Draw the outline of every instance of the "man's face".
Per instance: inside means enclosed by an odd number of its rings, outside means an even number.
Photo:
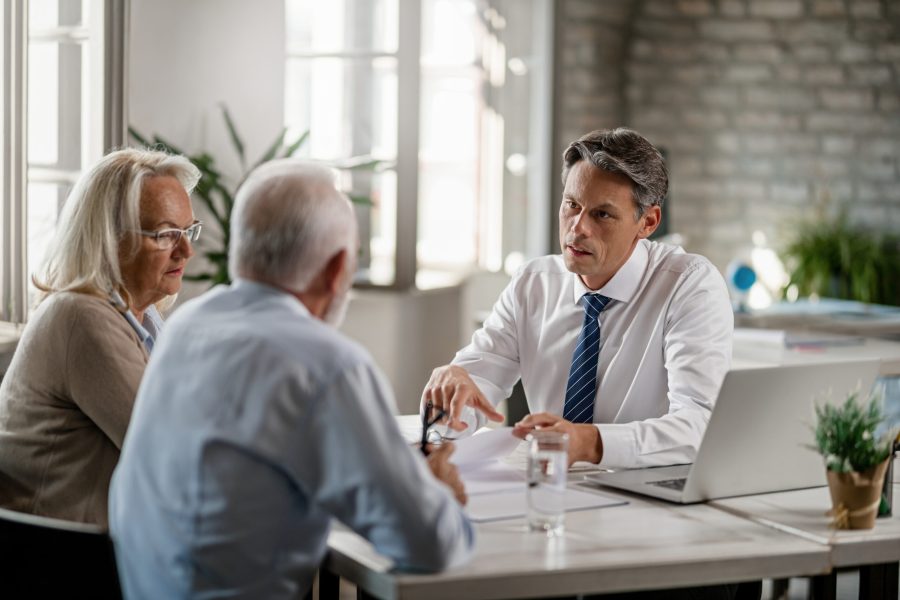
[[[579,275],[588,289],[597,290],[606,284],[627,260],[639,240],[650,235],[658,226],[660,218],[660,207],[652,206],[639,218],[635,220],[636,206],[632,192],[632,183],[626,176],[602,170],[583,160],[576,163],[568,173],[559,214],[560,240],[561,248],[567,269]]]

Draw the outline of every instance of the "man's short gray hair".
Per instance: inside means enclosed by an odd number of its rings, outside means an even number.
[[[636,206],[636,219],[640,217],[650,206],[662,205],[668,191],[668,172],[661,153],[645,138],[635,131],[627,128],[619,128],[611,130],[594,130],[571,143],[564,153],[564,164],[562,174],[562,181],[564,186],[570,169],[578,162],[584,159],[603,171],[621,174],[629,178],[633,184],[633,196]]]
[[[332,172],[326,168],[296,159],[283,159],[266,163],[252,172],[238,190],[232,215],[229,269],[231,277],[244,277],[298,292],[304,291],[316,275],[337,252],[347,249],[348,257],[356,253],[356,223],[352,207],[347,197],[336,189]]]

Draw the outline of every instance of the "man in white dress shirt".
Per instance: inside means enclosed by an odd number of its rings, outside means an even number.
[[[482,327],[449,365],[435,369],[423,393],[423,403],[450,411],[449,426],[463,433],[477,424],[465,422],[464,406],[471,406],[478,421],[503,419],[494,408],[521,378],[531,414],[516,424],[516,433],[522,436],[534,428],[554,428],[570,435],[570,461],[584,460],[610,467],[643,467],[692,462],[731,359],[733,316],[724,279],[706,258],[646,239],[657,229],[668,186],[667,171],[660,152],[635,131],[621,128],[591,132],[572,143],[564,153],[564,191],[559,213],[559,234],[562,253],[530,260],[515,274]],[[589,398],[573,398],[579,391]]]
[[[393,393],[365,350],[334,330],[345,308],[358,250],[355,220],[349,200],[336,190],[328,170],[287,160],[270,163],[253,172],[239,190],[232,216],[230,270],[236,281],[189,302],[174,313],[157,344],[143,380],[110,493],[110,526],[126,598],[301,598],[309,588],[324,553],[333,517],[367,538],[400,569],[436,570],[463,563],[472,553],[475,534],[459,503],[466,499],[455,468],[446,461],[452,449],[439,448],[426,459],[403,442],[395,418]]]

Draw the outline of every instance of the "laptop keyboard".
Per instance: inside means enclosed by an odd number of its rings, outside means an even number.
[[[648,484],[670,489],[678,491],[683,491],[686,481],[686,476],[681,478],[667,479],[658,481],[648,482]]]

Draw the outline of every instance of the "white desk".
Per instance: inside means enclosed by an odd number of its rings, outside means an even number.
[[[900,484],[894,495],[895,517],[880,521],[874,532],[831,532],[823,515],[830,505],[826,488],[738,498],[698,505],[682,506],[604,488],[603,493],[628,499],[629,505],[568,513],[565,535],[555,540],[526,530],[524,519],[477,524],[478,541],[475,556],[468,565],[444,573],[423,575],[391,572],[391,562],[376,553],[368,542],[348,530],[336,529],[329,539],[330,552],[323,567],[323,582],[335,574],[356,584],[363,594],[385,599],[494,598],[527,598],[696,586],[771,578],[810,576],[827,597],[834,588],[833,568],[873,564],[873,569],[862,574],[866,585],[883,580],[900,558]],[[407,439],[418,438],[419,418],[405,415],[398,420]],[[338,594],[333,581],[323,586],[325,598]],[[571,473],[570,481],[579,481],[580,474]]]
[[[474,559],[466,566],[442,573],[425,575],[392,573],[390,562],[377,554],[367,542],[349,531],[334,531],[329,539],[330,554],[323,568],[352,582],[367,594],[384,599],[459,599],[529,598],[693,586],[791,576],[826,574],[830,569],[827,546],[755,522],[706,505],[680,506],[626,494],[629,505],[567,513],[565,534],[557,539],[527,530],[523,519],[477,524],[478,541]]]
[[[787,533],[792,534],[828,547],[830,551],[829,561],[833,568],[852,567],[862,567],[860,578],[860,598],[872,599],[881,597],[896,599],[898,594],[898,563],[900,559],[900,484],[895,483],[893,495],[893,517],[876,519],[876,524],[873,530],[834,530],[828,527],[829,519],[824,513],[832,506],[827,487],[759,495],[713,501],[709,505]]]
[[[527,529],[523,518],[477,524],[477,548],[471,563],[461,568],[432,575],[392,573],[390,561],[377,554],[368,542],[346,529],[335,529],[329,539],[330,552],[322,570],[349,580],[365,593],[383,599],[529,598],[694,586],[782,577],[825,574],[830,570],[827,547],[706,505],[681,506],[604,488],[603,493],[629,500],[627,505],[567,513],[565,536],[553,539]],[[418,416],[408,415],[397,418],[403,435],[409,441],[416,441],[421,433]],[[336,597],[337,587],[323,574],[323,597]],[[583,472],[569,474],[571,483],[581,481]]]

